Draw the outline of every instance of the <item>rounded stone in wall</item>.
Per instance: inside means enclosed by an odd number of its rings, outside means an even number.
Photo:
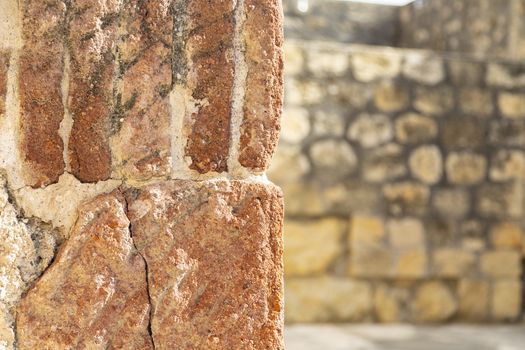
[[[310,153],[315,170],[324,177],[334,178],[335,179],[353,172],[356,168],[357,164],[357,157],[353,149],[350,144],[344,140],[330,139],[318,141],[311,146]]]
[[[281,120],[281,139],[286,142],[295,144],[300,142],[309,134],[310,130],[310,125],[308,113],[307,109],[300,107],[289,107],[284,110]]]
[[[386,115],[378,114],[373,114],[361,113],[358,117],[351,125],[348,131],[348,135],[349,139],[359,142],[364,148],[374,147],[390,141],[393,137],[393,128],[390,120]]]
[[[407,78],[423,84],[433,85],[437,84],[443,80],[445,76],[443,62],[439,57],[434,57],[419,53],[413,53],[406,56],[403,66],[403,75]]]
[[[414,302],[414,313],[419,320],[423,322],[442,322],[447,320],[453,316],[456,312],[458,307],[457,303],[450,289],[443,283],[436,281],[424,282],[417,290]]]
[[[487,163],[486,159],[482,155],[469,152],[456,152],[448,155],[446,162],[446,169],[448,181],[451,183],[461,185],[470,185],[478,183],[484,179],[486,171]]]
[[[426,145],[418,148],[410,154],[409,164],[412,175],[417,179],[428,184],[434,184],[440,181],[443,171],[443,162],[440,150],[436,145]]]
[[[415,144],[431,140],[435,138],[438,132],[437,124],[433,118],[428,117],[415,113],[406,113],[397,119],[395,123],[395,132],[397,140],[401,143],[408,144]]]

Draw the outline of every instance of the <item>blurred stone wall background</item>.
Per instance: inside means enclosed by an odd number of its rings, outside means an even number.
[[[295,12],[287,18],[288,41],[285,46],[285,105],[280,146],[269,173],[269,178],[284,188],[286,202],[285,239],[286,315],[288,322],[376,322],[516,321],[522,318],[523,260],[525,252],[525,66],[512,56],[482,55],[467,48],[461,53],[386,47],[390,39],[380,38],[378,46],[348,43],[324,29],[315,40],[307,40],[297,23],[310,28],[307,19],[327,15],[332,2],[311,4],[301,21]],[[366,26],[352,26],[352,3],[339,2],[336,13],[341,17],[323,23],[332,28],[360,28],[367,33]],[[389,10],[392,17],[401,16],[408,8],[387,8],[380,11],[375,27]],[[393,34],[402,22],[392,19],[383,30]]]

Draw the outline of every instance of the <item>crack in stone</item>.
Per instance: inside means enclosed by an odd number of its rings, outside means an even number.
[[[148,298],[148,302],[150,307],[149,310],[149,320],[147,328],[153,347],[153,349],[156,349],[154,335],[153,337],[152,326],[154,308],[150,292],[149,281],[149,270],[148,263],[144,255],[141,253],[136,244],[133,235],[133,231],[131,221],[130,222],[128,228],[132,243],[139,256],[143,259],[145,268],[146,286],[146,290]],[[125,195],[124,200],[125,205],[124,212],[129,221],[130,219],[128,213],[128,201]]]

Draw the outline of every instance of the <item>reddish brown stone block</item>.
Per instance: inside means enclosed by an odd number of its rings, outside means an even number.
[[[116,0],[96,0],[92,1],[74,0],[69,5],[69,19],[70,72],[69,81],[69,110],[74,121],[69,140],[69,152],[71,171],[81,182],[94,182],[108,179],[111,173],[111,155],[109,145],[110,121],[113,111],[113,84],[115,65],[113,53],[117,36],[118,25],[117,21],[120,8],[120,2]]]
[[[168,95],[172,84],[172,21],[171,1],[150,1],[131,1],[126,3],[123,13],[123,25],[124,31],[117,49],[122,77],[119,83],[121,90],[117,98],[117,111],[113,125],[115,135],[113,151],[117,170],[121,177],[143,180],[166,176],[170,173],[170,127],[171,113]]]
[[[138,249],[145,258],[148,266],[148,277],[152,308],[151,331],[157,349],[283,349],[282,334],[283,321],[282,244],[281,234],[283,207],[281,191],[273,185],[240,181],[212,180],[203,182],[185,181],[170,181],[127,192],[128,206],[133,238]]]
[[[62,33],[65,29],[65,21],[66,7],[63,1],[57,0],[42,1],[38,0],[22,0],[21,4],[22,16],[22,38],[24,43],[21,53],[19,65],[20,127],[20,150],[23,162],[26,183],[34,187],[44,186],[56,182],[64,170],[63,151],[63,143],[58,131],[64,114],[61,90],[64,48]]]
[[[17,310],[17,323],[16,334],[19,349],[154,349],[148,331],[150,309],[148,301],[145,262],[135,249],[129,231],[129,222],[125,213],[125,202],[118,191],[112,194],[99,196],[80,208],[78,221],[72,230],[70,238],[61,249],[52,265],[22,300]]]
[[[5,101],[7,90],[7,73],[9,64],[10,52],[0,50],[0,118],[5,112]]]
[[[186,9],[186,17],[188,21],[186,30],[189,34],[183,47],[188,50],[188,55],[186,84],[192,92],[192,98],[198,102],[198,111],[192,114],[188,125],[189,131],[188,140],[185,150],[185,155],[191,158],[192,162],[190,168],[204,174],[209,171],[222,172],[227,171],[227,162],[229,149],[230,133],[231,100],[234,80],[233,42],[234,34],[234,0],[224,0],[218,1],[212,5],[207,1],[201,0],[189,0]]]
[[[246,48],[245,58],[248,70],[246,81],[245,94],[244,116],[241,128],[241,142],[239,156],[239,161],[242,165],[255,171],[264,171],[268,166],[277,144],[280,130],[280,117],[282,106],[283,84],[283,68],[282,49],[283,41],[281,0],[245,0],[245,7],[246,19],[243,32]]]

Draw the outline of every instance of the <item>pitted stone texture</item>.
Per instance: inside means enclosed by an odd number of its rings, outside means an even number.
[[[53,264],[22,300],[17,310],[17,340],[19,349],[153,349],[151,338],[148,333],[149,313],[145,263],[134,247],[129,230],[129,222],[126,216],[124,200],[118,191],[111,194],[100,196],[82,206],[79,210],[79,218],[73,229],[69,240],[65,243]]]
[[[69,15],[68,42],[70,49],[70,65],[68,106],[73,122],[68,148],[72,173],[80,180],[84,182],[93,182],[109,179],[111,172],[111,157],[109,145],[109,131],[110,121],[113,111],[114,50],[118,26],[117,20],[120,7],[120,2],[116,0],[98,0],[87,2],[80,0],[73,0],[69,5],[68,11]]]
[[[18,77],[20,105],[20,149],[26,184],[36,187],[44,186],[57,181],[59,176],[63,173],[65,165],[63,158],[63,142],[59,134],[60,123],[64,115],[64,111],[61,88],[64,65],[64,39],[62,34],[65,29],[66,4],[60,0],[41,1],[37,0],[20,0],[22,23],[22,37],[24,44],[21,52]]]
[[[134,242],[147,261],[149,288],[152,306],[152,319],[151,328],[156,349],[283,349],[282,336],[283,307],[282,260],[282,240],[281,233],[283,209],[282,195],[279,189],[270,184],[220,180],[212,180],[203,182],[183,181],[166,182],[128,192],[128,205]]]
[[[172,30],[173,14],[170,8],[171,0],[159,1],[148,0],[139,2],[133,1],[125,3],[122,13],[121,25],[123,33],[120,37],[117,49],[120,77],[117,83],[118,89],[115,104],[115,111],[111,125],[113,158],[116,175],[120,178],[144,181],[156,177],[168,176],[171,167],[170,150],[170,127],[171,111],[168,94],[172,84],[172,55],[173,45]]]
[[[277,145],[280,127],[279,121],[283,102],[283,59],[282,48],[283,42],[281,1],[275,0],[245,0],[244,4],[246,17],[243,35],[246,48],[245,58],[248,71],[246,80],[244,114],[241,131],[239,162],[245,167],[257,172],[262,172],[266,170]]]
[[[230,132],[231,103],[234,81],[234,30],[235,26],[234,13],[235,0],[222,0],[212,6],[205,0],[188,0],[185,11],[186,18],[188,22],[184,31],[189,34],[183,44],[185,52],[176,53],[187,57],[186,67],[180,69],[186,73],[184,79],[187,87],[191,92],[191,96],[195,103],[196,111],[190,111],[184,126],[188,139],[184,152],[191,160],[190,168],[200,173],[228,171],[227,164],[229,148]]]
[[[5,100],[7,89],[7,72],[9,64],[10,52],[4,50],[0,50],[0,119],[5,112]]]

